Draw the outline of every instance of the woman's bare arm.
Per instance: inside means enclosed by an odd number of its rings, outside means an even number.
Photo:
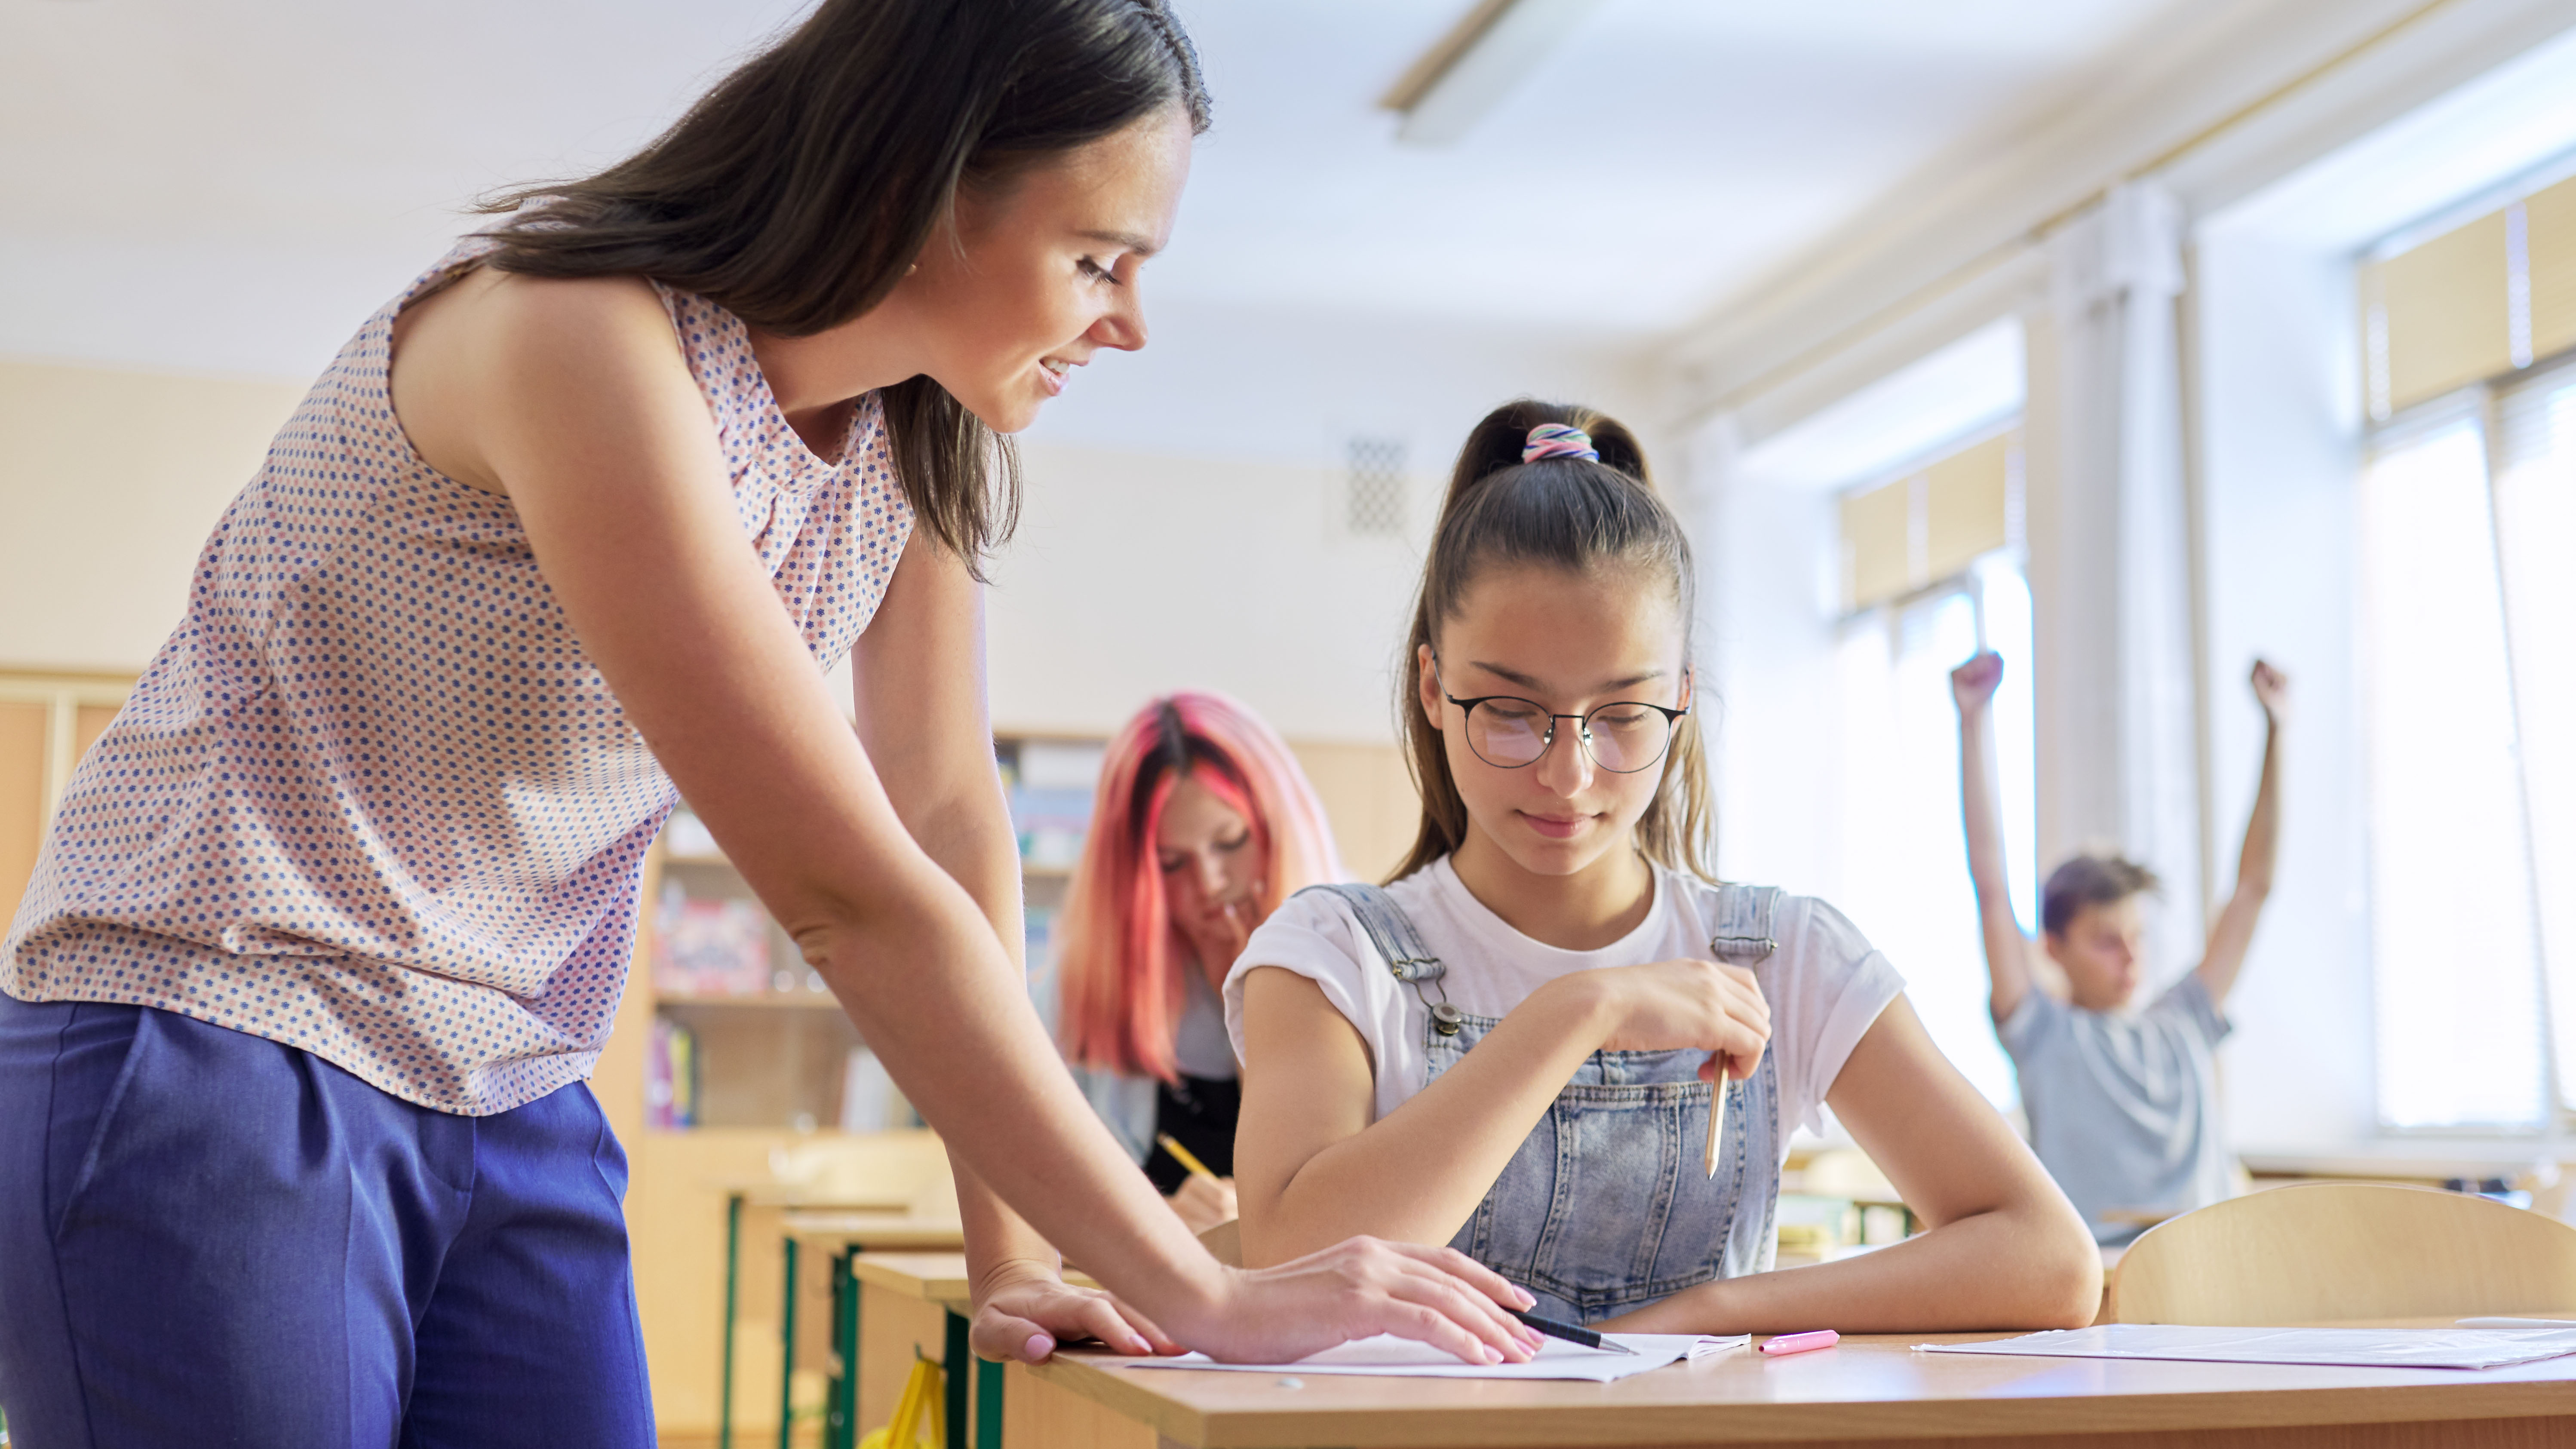
[[[1828,1096],[1836,1115],[1928,1228],[1914,1238],[1850,1259],[1703,1284],[1606,1325],[1635,1332],[1786,1332],[1822,1327],[1870,1333],[2062,1328],[2088,1325],[2096,1311],[2103,1282],[2098,1250],[2075,1209],[2011,1129],[1941,1055],[1903,996],[1885,1010],[1853,1051]]]
[[[857,731],[898,816],[924,853],[967,890],[991,925],[1005,954],[1024,977],[1025,935],[1019,853],[992,748],[985,668],[983,593],[961,559],[924,530],[909,539],[875,617],[853,651]],[[1124,1349],[1171,1351],[1175,1346],[1139,1317],[1123,1317],[1108,1296],[1064,1286],[1057,1252],[952,1151],[951,1158],[976,1303],[975,1346],[993,1357],[1043,1358],[1057,1339],[1091,1337]]]
[[[976,897],[913,840],[741,530],[711,419],[654,293],[638,280],[546,281],[505,277],[449,302],[471,301],[402,345],[428,344],[397,371],[396,401],[415,437],[439,438],[432,464],[509,495],[556,604],[661,763],[965,1168],[1149,1316],[1219,1354],[1268,1354],[1389,1328],[1477,1357],[1521,1353],[1522,1337],[1487,1296],[1518,1297],[1473,1264],[1365,1243],[1273,1279],[1230,1275],[1216,1266],[1131,1165],[1076,1091],[1028,1002],[1024,983]]]

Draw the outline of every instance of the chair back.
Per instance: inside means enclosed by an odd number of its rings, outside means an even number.
[[[2148,1230],[2130,1245],[2115,1269],[2108,1322],[2221,1326],[2294,1325],[2342,1320],[2492,1316],[2568,1316],[2576,1313],[2576,1228],[2540,1214],[2483,1198],[2426,1188],[2331,1182],[2258,1191],[2182,1215]]]

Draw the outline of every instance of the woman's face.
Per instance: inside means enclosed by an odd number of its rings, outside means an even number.
[[[1176,105],[1107,137],[1035,164],[993,189],[960,188],[953,227],[934,231],[917,262],[879,308],[914,341],[915,362],[991,429],[1010,434],[1029,427],[1043,404],[1063,391],[1072,373],[1102,349],[1137,350],[1148,338],[1138,288],[1138,269],[1168,241],[1189,167],[1192,134],[1186,115]]]
[[[1174,924],[1195,940],[1220,927],[1230,906],[1242,911],[1258,910],[1257,893],[1267,865],[1248,820],[1198,780],[1195,772],[1179,777],[1166,801],[1155,839],[1156,864],[1163,874],[1166,899]]]
[[[1420,659],[1422,707],[1442,734],[1443,749],[1470,822],[1460,853],[1496,850],[1531,874],[1562,877],[1628,854],[1636,823],[1654,799],[1671,754],[1629,774],[1600,770],[1580,743],[1578,720],[1558,719],[1553,740],[1535,763],[1511,769],[1490,764],[1470,749],[1463,711],[1442,697],[1514,696],[1536,702],[1550,713],[1579,716],[1607,703],[1634,702],[1680,708],[1688,706],[1681,619],[1669,585],[1641,570],[1613,567],[1580,574],[1540,564],[1490,568],[1469,585],[1457,614],[1440,626],[1438,655],[1425,647]]]

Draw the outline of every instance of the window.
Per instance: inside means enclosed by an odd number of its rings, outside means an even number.
[[[2364,736],[2369,775],[2370,882],[2381,1120],[2399,1128],[2532,1126],[2542,1117],[2541,1000],[2521,793],[2516,771],[2512,684],[2482,428],[2472,412],[2415,431],[2377,449],[2363,477],[2361,511]]]
[[[2507,395],[2501,408],[2502,464],[2494,490],[2519,727],[2519,759],[2526,798],[2537,922],[2546,967],[2542,985],[2551,1007],[2559,1108],[2576,1111],[2576,578],[2568,564],[2576,555],[2576,368],[2563,368]]]
[[[1835,660],[1843,717],[1839,889],[1834,900],[1905,975],[1909,995],[1938,1046],[1988,1099],[2005,1108],[2016,1100],[2015,1080],[1988,1013],[1988,979],[1961,829],[1957,728],[1948,672],[1984,646],[2004,654],[2008,669],[1994,705],[2000,802],[2017,914],[2028,930],[2036,916],[2036,816],[2030,596],[2018,560],[2019,439],[2009,431],[1976,442],[1902,478],[1846,496],[1841,506],[1845,602],[1860,606],[1841,626]]]
[[[2364,729],[2370,788],[2370,873],[2381,1120],[2395,1128],[2536,1128],[2576,1104],[2576,717],[2576,666],[2567,643],[2576,601],[2566,562],[2576,544],[2576,367],[2560,367],[2489,399],[2479,388],[2422,409],[2377,437],[2361,486]]]
[[[2568,646],[2576,599],[2566,560],[2576,543],[2576,177],[2542,187],[2463,223],[2419,228],[2366,260],[2361,270],[2362,368],[2375,435],[2361,485],[2361,642],[2380,1118],[2392,1128],[2540,1128],[2576,1106],[2576,651]]]

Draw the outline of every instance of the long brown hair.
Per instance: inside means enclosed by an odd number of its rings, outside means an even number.
[[[1580,574],[1608,565],[1646,569],[1669,583],[1684,624],[1686,663],[1695,596],[1693,564],[1685,530],[1654,491],[1642,449],[1625,425],[1587,408],[1521,399],[1494,410],[1472,430],[1456,464],[1425,567],[1401,666],[1397,705],[1422,813],[1416,842],[1389,880],[1409,875],[1455,850],[1467,835],[1467,810],[1455,786],[1440,730],[1421,705],[1420,662],[1424,646],[1436,646],[1438,624],[1456,616],[1468,589],[1483,570],[1498,564],[1542,564]],[[1639,849],[1653,863],[1715,881],[1711,858],[1715,813],[1693,692],[1693,710],[1677,721],[1657,792],[1635,828]],[[1599,461],[1562,456],[1523,463],[1522,450],[1532,428],[1551,423],[1577,427],[1589,435]]]
[[[1196,133],[1207,129],[1210,103],[1190,40],[1163,0],[826,0],[793,31],[719,81],[672,127],[636,154],[584,179],[530,186],[487,199],[481,211],[520,213],[494,229],[502,244],[486,261],[499,270],[549,277],[639,275],[706,297],[756,327],[788,336],[809,335],[862,315],[883,300],[951,210],[959,186],[1002,186],[1028,165],[1115,133],[1173,104],[1183,107]],[[916,518],[979,573],[982,556],[1012,533],[1020,504],[1017,453],[926,374],[881,392],[896,468]]]

